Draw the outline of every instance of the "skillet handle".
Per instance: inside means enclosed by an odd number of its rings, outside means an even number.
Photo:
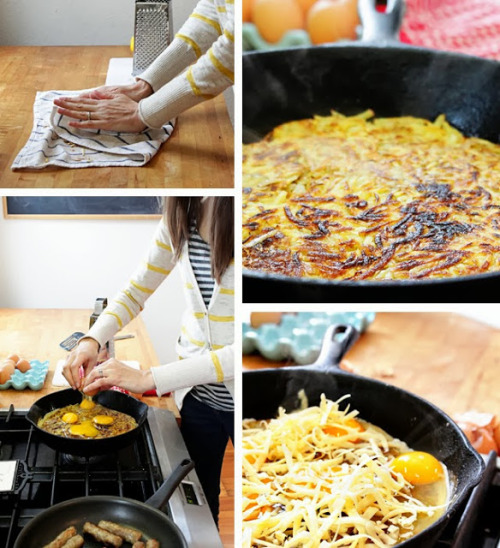
[[[312,368],[328,371],[334,369],[340,369],[339,365],[341,360],[352,345],[359,337],[359,332],[353,326],[349,325],[337,324],[329,327],[324,336],[322,346],[318,357],[311,367]],[[344,334],[341,339],[337,338],[339,334]]]
[[[399,42],[399,33],[402,22],[404,11],[404,7],[403,0],[387,0],[386,12],[380,12],[376,10],[376,0],[358,0],[358,11],[361,23],[361,33],[360,40],[363,42]]]
[[[145,501],[148,505],[161,510],[162,508],[170,498],[182,481],[194,467],[194,462],[189,459],[184,459],[174,470],[170,475],[154,494],[149,499]]]

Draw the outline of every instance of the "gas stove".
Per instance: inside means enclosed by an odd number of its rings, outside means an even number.
[[[130,498],[144,502],[154,493],[164,480],[182,460],[189,457],[174,415],[168,411],[156,408],[149,408],[147,422],[133,444],[113,454],[86,458],[62,454],[51,449],[37,440],[36,434],[25,418],[27,411],[23,409],[15,410],[12,405],[9,409],[0,409],[0,547],[11,548],[21,529],[34,517],[47,508],[68,499],[92,495],[112,495]],[[193,470],[175,491],[164,510],[182,531],[190,548],[222,548],[222,543],[196,474]]]

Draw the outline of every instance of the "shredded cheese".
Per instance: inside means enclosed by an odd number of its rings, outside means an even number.
[[[413,486],[389,466],[396,456],[411,449],[403,442],[393,438],[379,428],[357,418],[357,411],[341,410],[339,405],[344,398],[334,402],[322,396],[320,404],[288,414],[280,408],[278,418],[267,421],[243,420],[242,456],[243,474],[242,492],[243,548],[282,546],[286,548],[367,547],[391,547],[416,534],[419,520],[426,516],[437,520],[443,509],[442,505],[429,506],[414,496]]]

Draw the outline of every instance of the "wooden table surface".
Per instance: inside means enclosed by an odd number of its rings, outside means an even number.
[[[471,410],[496,414],[500,419],[500,330],[485,324],[458,314],[437,312],[421,313],[398,312],[394,313],[378,313],[374,321],[347,353],[341,363],[342,367],[364,376],[375,378],[395,385],[412,392],[434,403],[450,415]],[[257,368],[290,365],[285,362],[270,362],[257,354],[243,355],[243,369],[248,370]]]
[[[86,89],[104,85],[110,58],[131,57],[130,48],[123,46],[108,46],[62,47],[6,46],[0,48],[0,188],[232,188],[234,184],[234,132],[223,95],[205,102],[181,114],[177,119],[177,125],[172,135],[150,162],[141,168],[125,167],[68,169],[53,167],[37,170],[12,171],[11,166],[17,154],[26,143],[32,130],[34,100],[37,91]]]
[[[29,408],[36,400],[49,393],[63,389],[52,385],[52,381],[57,362],[67,356],[67,352],[59,346],[60,342],[76,331],[86,332],[92,310],[58,309],[0,309],[0,360],[15,352],[28,360],[35,359],[42,361],[49,360],[49,370],[43,387],[40,391],[7,389],[0,391],[0,408],[7,408],[11,404],[20,409]],[[133,334],[134,338],[115,342],[115,355],[118,360],[129,361],[138,361],[143,369],[159,365],[159,362],[142,320],[139,316],[123,329],[119,334]],[[178,416],[177,409],[172,397],[145,397],[137,395],[141,400],[150,405],[168,409]]]

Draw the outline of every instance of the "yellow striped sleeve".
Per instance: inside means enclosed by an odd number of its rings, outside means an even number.
[[[205,317],[205,313],[201,312],[195,312],[193,313],[195,318],[199,319],[203,319]]]
[[[219,359],[216,353],[214,352],[210,352],[210,354],[214,367],[215,368],[217,377],[216,378],[217,382],[221,382],[224,380],[224,376],[221,364]]]
[[[170,245],[164,243],[159,240],[156,240],[156,245],[162,249],[164,249],[168,251],[172,252],[172,249]]]
[[[202,54],[201,48],[199,46],[194,40],[187,36],[179,33],[175,36],[188,44],[193,50],[194,51],[197,58],[199,58]]]
[[[189,290],[195,289],[194,288],[193,284],[192,284],[188,282],[185,284],[185,288]]]
[[[125,308],[128,313],[130,317],[130,319],[132,319],[134,318],[134,314],[125,302],[118,300],[115,302]]]
[[[234,72],[229,69],[222,64],[215,56],[212,50],[212,48],[211,47],[208,53],[210,59],[212,63],[217,69],[218,70],[233,82],[234,82]]]
[[[219,345],[213,344],[212,347],[214,350],[218,350],[224,348],[225,345]]]
[[[226,7],[224,6],[217,6],[217,8],[216,8],[219,13],[226,13]]]
[[[221,316],[210,314],[209,315],[209,320],[216,322],[233,322],[234,320],[234,316]]]
[[[186,73],[186,77],[189,83],[194,94],[195,95],[203,98],[208,99],[213,97],[213,95],[207,94],[202,93],[200,89],[198,87],[196,83],[192,74],[192,67],[189,67],[189,68]]]
[[[194,13],[189,16],[200,20],[213,27],[218,33],[219,34],[221,34],[221,29],[220,24],[216,21],[207,17],[197,13]]]
[[[125,295],[137,306],[138,306],[141,311],[143,310],[143,308],[140,304],[133,296],[128,290],[124,290]]]
[[[204,347],[205,345],[205,343],[190,336],[190,335],[187,330],[184,326],[182,326],[181,331],[189,341],[190,342],[196,346],[200,347]]]
[[[120,317],[117,314],[110,311],[104,311],[104,315],[105,314],[109,315],[115,318],[120,328],[124,327]]]
[[[152,294],[154,292],[153,290],[139,285],[135,282],[132,280],[130,281],[131,285],[140,291],[148,294]]]
[[[161,268],[150,263],[146,263],[147,269],[151,271],[166,275],[167,275],[172,271],[165,269]]]
[[[234,295],[234,289],[224,288],[222,288],[221,286],[220,291],[221,294]]]
[[[230,41],[234,42],[234,35],[226,29],[224,31],[224,36],[226,36]]]

